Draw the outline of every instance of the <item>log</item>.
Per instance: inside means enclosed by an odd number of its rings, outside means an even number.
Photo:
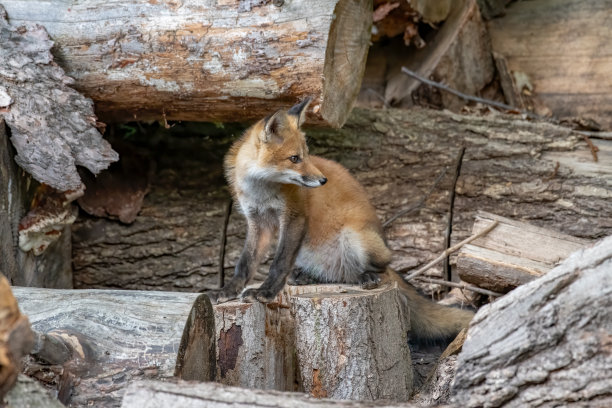
[[[503,18],[491,20],[488,25],[493,50],[507,59],[509,69],[516,74],[526,76],[533,89],[533,96],[543,107],[538,108],[544,113],[548,111],[558,118],[570,120],[579,117],[593,120],[606,129],[612,128],[612,79],[609,74],[612,69],[612,45],[607,40],[612,34],[612,28],[607,23],[609,16],[609,4],[595,0],[584,1],[576,0],[545,0],[533,2],[515,2],[508,7]]]
[[[176,359],[174,376],[183,380],[204,381],[215,381],[216,367],[215,324],[213,307],[208,296],[203,294],[197,297],[193,305],[184,327]]]
[[[33,345],[33,336],[28,319],[20,313],[16,300],[11,291],[8,281],[5,277],[0,276],[0,404],[7,393],[14,385],[21,368],[20,359],[29,353]]]
[[[154,381],[138,381],[131,384],[128,388],[122,404],[122,408],[138,408],[144,406],[151,408],[164,408],[170,406],[177,406],[199,408],[224,408],[234,406],[246,406],[256,408],[360,408],[370,407],[393,408],[409,408],[418,406],[410,403],[384,403],[349,401],[340,401],[328,399],[317,399],[303,394],[286,392],[256,390],[227,386],[215,383],[193,383],[183,382],[173,383]]]
[[[445,251],[443,232],[452,221],[451,246],[470,236],[477,209],[585,239],[595,239],[612,234],[612,219],[603,215],[612,213],[612,141],[593,139],[599,150],[599,162],[593,162],[590,150],[582,138],[566,128],[540,121],[529,121],[510,115],[472,116],[416,108],[410,111],[357,109],[342,130],[307,129],[311,153],[341,162],[364,186],[382,221],[422,200],[445,165],[450,168],[418,210],[399,218],[386,229],[386,236],[394,254],[392,267],[397,270],[422,266]],[[157,163],[149,194],[145,197],[142,210],[131,225],[81,215],[73,227],[73,261],[75,286],[81,288],[111,288],[195,291],[218,288],[219,251],[228,198],[221,162],[228,146],[227,135],[239,135],[243,128],[226,124],[224,129],[196,124],[178,124],[171,129],[145,128],[148,133],[137,132],[130,138]],[[226,277],[232,273],[244,242],[246,227],[242,215],[233,210],[229,220],[224,264]],[[453,219],[449,221],[448,208],[458,151],[466,148],[457,182]],[[427,277],[442,278],[441,266],[428,270]],[[266,276],[270,262],[259,268],[256,281]],[[418,285],[427,292],[438,287],[427,283]]]
[[[425,77],[443,81],[446,85],[468,94],[476,95],[492,80],[495,70],[488,35],[475,0],[460,0],[452,3],[450,14],[442,27],[425,47],[408,53],[404,52],[400,53],[404,57],[398,59],[390,68],[384,99],[393,106],[410,107],[415,104],[425,106],[439,106],[457,111],[465,105],[464,101],[452,95],[433,90],[401,72],[401,67],[405,66]]]
[[[234,302],[217,305],[212,309],[206,296],[190,293],[84,290],[76,291],[15,288],[15,292],[39,336],[33,355],[37,360],[30,360],[26,367],[26,374],[41,379],[60,394],[62,402],[74,405],[117,406],[129,381],[137,379],[167,380],[175,374],[183,379],[217,381],[227,385],[287,391],[305,391],[319,397],[378,399],[408,400],[412,387],[412,368],[407,344],[408,314],[400,313],[397,287],[389,285],[370,291],[347,285],[314,285],[301,287],[289,287],[275,302],[266,305]],[[42,375],[51,371],[58,375]]]
[[[565,406],[606,407],[612,405],[612,350],[610,346],[612,331],[612,277],[612,236],[603,239],[591,247],[575,252],[560,265],[541,277],[518,288],[495,302],[480,309],[472,322],[467,339],[460,354],[453,390],[455,404],[462,407],[497,406],[512,407],[526,406],[535,407]]]
[[[47,390],[36,381],[22,374],[20,374],[15,385],[7,395],[4,401],[7,404],[2,407],[9,408],[21,408],[25,407],[32,408],[64,408],[65,406],[59,401],[51,396]]]
[[[348,286],[318,285],[296,289],[301,293],[291,297],[292,313],[295,317],[296,349],[301,380],[305,391],[316,397],[323,398],[361,400],[371,401],[381,399],[406,401],[412,393],[413,374],[407,335],[409,329],[409,311],[405,309],[399,291],[386,285],[369,291]],[[309,292],[316,287],[317,292]]]
[[[35,23],[44,26],[54,40],[61,66],[76,80],[75,88],[95,101],[98,115],[105,121],[159,119],[225,122],[257,119],[306,95],[315,97],[318,108],[312,119],[333,126],[340,126],[345,122],[359,89],[369,44],[372,9],[372,0],[300,1],[235,1],[203,2],[196,0],[165,2],[138,0],[112,2],[97,0],[63,2],[6,0],[3,4],[14,23]]]
[[[4,38],[0,52],[0,111],[11,131],[11,140],[17,152],[14,160],[37,180],[60,191],[81,190],[82,184],[75,166],[84,166],[96,175],[119,157],[101,136],[91,100],[82,96],[69,86],[73,81],[54,61],[50,51],[53,44],[43,27],[23,22],[18,26],[14,24],[18,19],[9,24],[5,10],[0,5],[0,37]],[[34,11],[38,6],[22,3],[25,8]]]
[[[19,249],[20,233],[20,224],[30,209],[30,205],[39,185],[32,177],[18,167],[14,159],[15,151],[10,141],[2,118],[0,118],[0,172],[0,191],[6,192],[0,195],[0,262],[0,273],[7,277],[12,285],[58,288],[72,288],[73,282],[71,259],[72,255],[71,232],[70,227],[61,227],[59,238],[51,235],[41,234],[54,239],[47,241],[45,252],[36,256],[33,251],[25,252]],[[57,223],[50,226],[57,228]],[[59,232],[54,228],[55,233]]]
[[[48,339],[41,339],[53,345],[65,345],[70,359],[66,360],[65,353],[48,353],[49,347],[42,344],[35,350],[38,361],[29,360],[25,370],[28,375],[41,379],[60,394],[65,403],[69,403],[73,406],[92,406],[108,407],[119,406],[126,385],[133,379],[165,379],[173,376],[182,331],[197,294],[157,292],[52,290],[35,288],[13,288],[24,314],[28,315],[35,330]],[[56,378],[48,372],[57,372]]]
[[[462,280],[480,287],[498,292],[505,293],[546,273],[575,251],[588,245],[590,241],[559,233],[553,230],[537,227],[524,222],[520,222],[485,212],[478,212],[474,223],[473,232],[481,230],[496,221],[500,224],[489,234],[462,247],[457,258],[457,272]]]

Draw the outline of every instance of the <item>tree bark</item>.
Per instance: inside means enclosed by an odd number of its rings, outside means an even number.
[[[195,0],[171,1],[104,1],[98,0],[59,2],[5,0],[4,5],[14,23],[35,23],[43,25],[54,40],[62,67],[75,79],[77,89],[95,101],[98,115],[104,120],[164,119],[225,122],[257,119],[282,106],[292,103],[306,95],[314,96],[318,108],[312,119],[334,126],[341,126],[346,120],[359,89],[370,39],[372,0],[304,1],[279,2],[265,1],[235,1],[203,2]]]
[[[27,317],[23,316],[20,312],[15,298],[12,293],[7,279],[0,275],[0,403],[2,403],[4,397],[7,393],[14,385],[21,368],[21,358],[29,353],[33,345],[33,334]]]
[[[122,408],[137,408],[145,405],[151,408],[163,408],[171,406],[180,406],[198,408],[223,408],[237,406],[246,406],[256,408],[359,408],[371,407],[392,408],[409,408],[417,406],[409,403],[385,403],[350,401],[341,401],[326,399],[318,399],[298,393],[256,390],[227,386],[215,383],[172,383],[152,381],[138,381],[129,386],[122,404]]]
[[[57,288],[71,288],[73,284],[71,257],[72,257],[71,231],[69,227],[63,228],[59,239],[51,243],[41,255],[35,255],[32,251],[24,252],[19,247],[19,240],[20,222],[27,213],[31,202],[39,185],[31,176],[17,166],[13,158],[15,151],[9,140],[9,137],[2,118],[0,118],[0,191],[4,192],[0,197],[0,251],[2,255],[0,259],[0,273],[7,277],[11,285]]]
[[[445,165],[450,168],[421,208],[397,220],[385,230],[389,245],[394,252],[392,267],[397,270],[420,267],[445,250],[443,232],[452,221],[451,246],[470,236],[475,215],[482,210],[581,238],[594,239],[612,234],[612,220],[604,214],[612,214],[612,142],[593,139],[599,150],[599,162],[593,162],[590,150],[582,138],[566,128],[539,121],[527,121],[511,115],[471,116],[423,109],[374,111],[357,109],[342,130],[307,129],[311,152],[339,162],[349,169],[364,186],[381,219],[385,220],[421,200]],[[227,135],[240,133],[242,129],[228,125],[223,129],[179,124],[170,130],[161,129],[153,134],[135,134],[131,139],[147,152],[156,164],[150,192],[144,199],[142,210],[132,225],[125,225],[105,219],[80,217],[73,229],[73,261],[76,288],[166,289],[192,291],[218,287],[220,230],[224,220],[228,197],[222,171],[222,158],[230,144]],[[243,245],[246,229],[242,215],[233,210],[228,226],[225,265],[226,276],[231,275]],[[448,218],[448,203],[457,153],[464,145],[466,149],[457,183],[453,221]],[[260,281],[267,273],[269,262],[261,267],[256,278]],[[441,267],[434,267],[426,275],[441,278]],[[424,283],[421,288],[429,291],[432,286]],[[210,136],[204,142],[201,133]]]
[[[514,407],[524,406],[537,407],[563,406],[606,407],[612,405],[612,352],[610,345],[612,330],[612,316],[609,312],[612,308],[612,236],[603,239],[593,246],[574,253],[560,265],[542,277],[520,287],[479,311],[472,322],[467,339],[460,354],[453,390],[455,403],[461,407],[497,406]]]
[[[34,380],[24,375],[20,374],[15,385],[7,395],[4,401],[7,405],[1,405],[5,408],[21,408],[25,407],[32,408],[64,408],[65,406],[59,401],[51,396],[47,390]],[[0,403],[2,403],[1,398]]]
[[[119,406],[126,384],[135,379],[165,379],[173,376],[182,332],[197,294],[158,292],[51,290],[34,288],[13,288],[24,313],[28,315],[35,330],[42,335],[34,355],[48,364],[30,360],[25,371],[28,375],[40,378],[59,393],[65,403],[69,402],[73,406]],[[56,346],[56,350],[61,350],[64,345],[63,352],[50,352],[50,345]],[[58,374],[42,376],[44,372]]]
[[[292,313],[295,317],[296,350],[299,363],[300,376],[305,391],[316,397],[322,398],[364,400],[368,401],[381,399],[405,401],[411,396],[413,383],[412,365],[408,346],[409,312],[404,305],[398,290],[386,286],[368,291],[355,288],[330,285],[297,288],[301,293],[291,297]]]
[[[42,26],[27,24],[17,25],[9,24],[4,8],[0,6],[0,35],[3,39],[3,45],[0,49],[0,100],[5,100],[0,107],[0,114],[11,129],[11,140],[17,152],[14,160],[37,180],[61,191],[80,190],[82,185],[76,166],[82,166],[97,174],[119,158],[102,136],[97,129],[96,117],[93,112],[93,103],[68,86],[73,82],[54,61],[50,51],[53,44]],[[24,8],[33,11],[41,6],[23,3]]]
[[[207,310],[208,298],[191,293],[117,291],[74,291],[15,288],[15,292],[39,336],[33,355],[47,366],[31,359],[26,368],[27,374],[44,380],[62,396],[61,401],[75,405],[117,406],[128,382],[135,379],[166,380],[174,374],[184,379],[216,381],[241,387],[293,391],[303,390],[319,397],[407,400],[412,388],[412,370],[407,343],[408,315],[402,312],[396,286],[387,285],[371,292],[347,285],[314,285],[301,287],[288,287],[276,302],[265,305],[234,302],[214,306],[214,317]],[[57,376],[41,376],[45,372],[58,372]]]
[[[479,212],[474,223],[473,232],[479,231],[496,221],[500,222],[495,229],[485,236],[474,241],[461,248],[457,258],[457,272],[462,280],[480,287],[498,292],[505,293],[546,273],[575,251],[588,245],[590,241],[558,233],[553,230],[536,227],[527,223],[516,221],[484,212]]]

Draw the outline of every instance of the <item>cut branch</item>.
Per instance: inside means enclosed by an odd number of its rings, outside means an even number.
[[[416,271],[409,274],[405,279],[410,280],[420,275],[429,269],[433,266],[445,259],[448,255],[456,251],[465,245],[480,237],[485,235],[495,228],[499,223],[496,221],[476,234],[466,239],[446,250],[439,256],[421,268]]]

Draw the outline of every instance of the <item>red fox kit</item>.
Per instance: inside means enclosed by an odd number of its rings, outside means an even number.
[[[248,227],[246,242],[232,278],[222,289],[210,291],[209,295],[213,303],[235,299],[241,292],[241,298],[246,301],[271,302],[282,289],[294,269],[318,282],[358,283],[367,288],[376,287],[383,277],[397,281],[409,307],[413,337],[418,340],[433,341],[450,338],[468,324],[473,314],[468,311],[443,307],[422,297],[398,275],[388,268],[392,254],[384,242],[382,226],[363,188],[340,164],[318,157],[309,155],[304,133],[300,130],[310,98],[286,110],[281,110],[253,125],[231,148],[225,159],[225,170],[233,196],[246,218]],[[268,276],[260,287],[243,290],[248,281],[252,278],[276,230],[280,233],[277,248]]]

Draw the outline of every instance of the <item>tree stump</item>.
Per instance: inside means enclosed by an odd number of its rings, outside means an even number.
[[[543,407],[568,405],[590,407],[608,407],[612,405],[612,349],[610,345],[612,331],[612,236],[601,240],[593,246],[574,253],[560,265],[543,276],[518,288],[495,302],[480,309],[471,324],[465,344],[459,358],[453,390],[455,404],[464,407],[524,407]]]
[[[292,312],[295,317],[296,348],[299,364],[299,368],[304,390],[314,396],[323,398],[365,400],[387,399],[404,401],[408,399],[412,392],[413,374],[407,335],[410,328],[408,311],[403,304],[400,293],[395,286],[388,285],[372,290],[363,290],[357,287],[330,285],[316,285],[289,289],[296,292],[291,296]]]
[[[42,370],[61,372],[61,376],[52,380],[65,402],[75,405],[117,406],[128,382],[135,379],[166,380],[175,374],[181,378],[195,380],[216,380],[226,385],[287,391],[304,390],[314,395],[348,399],[408,399],[412,388],[412,368],[407,344],[408,314],[402,308],[397,288],[391,285],[368,291],[349,285],[312,285],[300,287],[289,287],[271,304],[231,302],[214,306],[214,321],[206,306],[209,302],[204,295],[189,293],[84,290],[78,291],[15,288],[15,292],[39,336],[34,355],[48,365],[30,361],[25,372],[36,377]]]
[[[346,119],[359,90],[370,38],[372,0],[298,1],[233,1],[203,2],[196,0],[185,0],[178,2],[129,0],[116,3],[102,0],[74,1],[38,1],[27,3],[15,0],[2,1],[12,21],[43,25],[54,40],[60,64],[76,81],[76,88],[95,101],[98,115],[104,120],[131,120],[166,119],[224,122],[258,119],[307,95],[315,97],[317,109],[312,119],[334,126],[341,126]]]

